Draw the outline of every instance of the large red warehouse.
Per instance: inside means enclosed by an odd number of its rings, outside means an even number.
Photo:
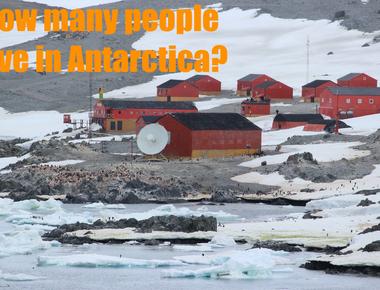
[[[195,113],[189,114],[183,113],[167,114],[160,118],[157,122],[166,128],[170,133],[170,142],[165,149],[163,155],[170,157],[201,158],[214,158],[256,154],[261,152],[261,137],[262,133],[261,129],[239,114],[235,113]]]
[[[221,93],[221,82],[218,80],[210,76],[206,75],[196,75],[186,80],[188,82],[192,84],[199,89],[199,94],[206,95],[217,95]]]
[[[337,84],[330,80],[315,80],[307,84],[302,87],[302,97],[306,103],[307,102],[313,103],[316,102],[320,102],[320,96],[323,91],[328,87],[334,87],[338,86]]]
[[[136,121],[141,116],[161,116],[168,113],[177,112],[197,112],[197,109],[192,102],[167,102],[145,101],[134,101],[119,99],[105,99],[103,100],[98,100],[93,109],[93,122],[97,123],[102,126],[104,131],[112,133],[119,133],[134,132],[136,129]]]
[[[157,87],[157,100],[160,101],[191,101],[199,99],[199,89],[192,84],[186,81],[180,80],[170,80],[162,84]]]
[[[272,78],[264,74],[250,74],[238,80],[237,85],[237,95],[242,96],[251,96],[252,94],[252,90],[258,85],[264,82],[271,81],[275,81]]]
[[[380,88],[349,88],[336,87],[327,89],[321,94],[320,113],[334,118],[337,117],[341,119],[353,117],[356,117],[373,114],[380,113]]]
[[[293,98],[293,88],[290,87],[278,81],[267,81],[260,84],[253,88],[253,92],[252,95],[254,98],[258,98],[262,97],[266,99],[275,100],[292,100]]]
[[[241,107],[241,114],[246,117],[252,117],[268,115],[270,114],[270,110],[271,108],[270,104],[270,100],[256,99],[251,98],[242,102]]]
[[[351,73],[346,75],[339,79],[338,80],[338,85],[344,87],[377,87],[377,80],[374,78],[364,73]]]
[[[324,119],[322,115],[318,114],[277,114],[273,122],[272,129],[276,130],[277,129],[287,129],[306,125],[307,124],[312,121],[323,121]]]

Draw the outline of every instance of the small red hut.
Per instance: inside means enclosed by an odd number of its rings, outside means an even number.
[[[377,80],[374,78],[364,73],[351,73],[346,75],[339,79],[338,80],[338,85],[344,87],[377,87]]]
[[[186,80],[188,82],[192,84],[199,89],[199,94],[204,95],[217,95],[221,93],[221,82],[218,80],[208,75],[196,75]]]
[[[302,97],[304,101],[305,102],[309,103],[320,102],[320,96],[323,91],[328,87],[334,87],[338,86],[337,84],[332,81],[328,80],[315,80],[307,84],[302,87]]]
[[[250,74],[238,80],[237,85],[237,90],[236,94],[240,96],[252,96],[252,90],[258,85],[264,82],[271,81],[275,81],[272,78],[264,74]]]
[[[319,114],[277,114],[273,122],[272,129],[276,130],[281,129],[288,129],[306,125],[307,124],[311,121],[315,121],[316,120],[320,121],[324,120],[323,116]]]
[[[162,84],[157,87],[157,101],[166,101],[170,102],[181,101],[193,101],[199,99],[199,89],[192,84],[186,81],[180,80],[170,80]]]
[[[252,95],[254,98],[258,98],[262,97],[266,99],[275,100],[292,100],[293,98],[293,88],[290,87],[278,81],[267,81],[260,84],[253,88],[253,92]]]
[[[244,117],[236,113],[194,113],[190,114],[182,113],[176,113],[174,114],[168,114],[160,118],[157,122],[166,128],[170,133],[170,142],[162,153],[166,156],[171,157],[200,158],[215,158],[256,154],[261,152],[261,140],[262,130]]]
[[[270,100],[263,100],[259,99],[259,100],[251,98],[246,100],[242,102],[241,107],[241,114],[246,117],[255,117],[259,116],[268,115],[270,114]]]
[[[144,128],[147,125],[155,123],[161,116],[141,116],[137,119],[136,124],[136,134],[140,134],[139,133],[143,127]]]

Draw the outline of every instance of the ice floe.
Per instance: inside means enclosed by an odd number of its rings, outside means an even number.
[[[177,260],[152,260],[136,259],[112,256],[93,254],[77,254],[79,255],[59,256],[42,256],[38,257],[38,266],[63,266],[74,267],[97,268],[156,268],[160,267],[181,266],[184,264]]]

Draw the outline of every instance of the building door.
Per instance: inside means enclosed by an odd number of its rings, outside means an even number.
[[[171,96],[167,96],[167,102],[171,102],[172,100]]]
[[[117,124],[117,129],[118,131],[122,131],[123,127],[123,122],[122,121],[118,121]]]
[[[252,93],[250,89],[248,90],[247,91],[247,96],[251,96],[251,92]]]
[[[311,103],[314,103],[315,101],[315,97],[313,97],[315,96],[311,97],[310,101],[311,99]]]

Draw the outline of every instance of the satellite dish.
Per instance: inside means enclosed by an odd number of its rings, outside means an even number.
[[[137,145],[141,152],[147,155],[153,155],[161,153],[165,148],[169,142],[169,134],[167,130],[162,126],[158,124],[151,124],[144,127],[140,132],[137,137]]]

